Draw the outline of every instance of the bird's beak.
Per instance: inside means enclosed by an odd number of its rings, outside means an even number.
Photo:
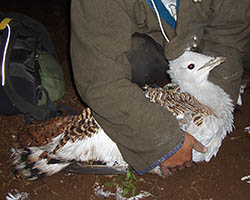
[[[212,59],[207,63],[198,69],[199,70],[203,69],[204,68],[208,68],[206,69],[211,70],[215,67],[226,61],[226,58],[224,57],[214,57],[216,58]]]

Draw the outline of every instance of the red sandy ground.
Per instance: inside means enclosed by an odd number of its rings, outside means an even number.
[[[153,195],[144,199],[173,200],[189,199],[200,200],[245,200],[250,199],[250,185],[245,181],[241,181],[242,176],[250,175],[250,135],[244,132],[244,128],[250,125],[250,119],[249,115],[250,109],[250,89],[243,95],[243,106],[235,114],[235,130],[224,140],[223,145],[218,154],[211,162],[196,164],[191,168],[178,172],[171,176],[164,179],[157,176],[148,174],[137,178],[139,179],[137,191],[143,190],[149,192]],[[10,169],[11,165],[10,155],[11,141],[11,135],[16,133],[24,124],[23,116],[0,116],[0,199],[4,199],[8,192],[16,189],[20,192],[25,192],[29,193],[29,199],[34,200],[66,200],[105,199],[102,197],[96,196],[93,189],[96,184],[102,185],[107,182],[111,181],[114,177],[90,175],[70,175],[62,172],[50,177],[35,181],[30,182],[14,177]],[[1,2],[1,11],[10,11],[21,12],[33,17],[43,23],[49,31],[55,43],[59,58],[64,68],[67,91],[65,96],[60,102],[68,105],[78,111],[81,111],[82,106],[75,91],[72,79],[68,53],[69,45],[69,0],[52,0],[36,1],[26,0],[24,1],[13,0]]]

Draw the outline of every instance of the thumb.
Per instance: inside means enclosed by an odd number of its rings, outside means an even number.
[[[206,153],[208,150],[208,148],[203,145],[198,141],[194,138],[193,145],[193,149],[197,151],[202,153]]]

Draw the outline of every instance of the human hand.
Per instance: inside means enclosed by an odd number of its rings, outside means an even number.
[[[176,153],[167,160],[161,163],[160,166],[163,175],[167,176],[173,172],[174,172],[177,170],[181,170],[185,168],[186,167],[191,167],[192,161],[192,149],[196,149],[195,150],[200,152],[203,153],[207,152],[208,149],[199,142],[191,135],[186,132],[184,132],[185,136],[184,144],[182,146]]]

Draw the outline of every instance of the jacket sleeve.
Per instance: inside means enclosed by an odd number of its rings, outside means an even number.
[[[239,90],[241,81],[241,77],[243,72],[243,67],[242,60],[243,56],[247,51],[248,43],[250,36],[250,1],[248,0],[237,1],[231,0],[224,1],[220,0],[212,0],[210,6],[210,12],[213,11],[210,15],[210,19],[209,24],[205,27],[204,31],[204,35],[201,41],[200,48],[201,52],[206,54],[217,55],[223,56],[227,58],[226,62],[212,71],[211,72],[209,79],[223,88],[231,97],[234,101],[236,103],[239,94]]]
[[[176,120],[167,110],[163,109],[158,105],[150,103],[146,100],[142,91],[137,85],[131,82],[131,67],[125,54],[130,51],[131,46],[131,36],[134,32],[135,26],[129,15],[115,1],[81,0],[72,0],[71,11],[72,32],[71,33],[71,54],[74,77],[78,92],[83,100],[94,112],[95,118],[109,136],[118,146],[124,158],[139,174],[143,174],[157,165],[164,160],[168,158],[180,148],[183,142],[183,136]]]

